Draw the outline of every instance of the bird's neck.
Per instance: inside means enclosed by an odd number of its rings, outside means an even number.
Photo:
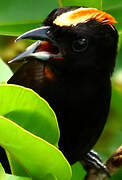
[[[77,71],[73,72],[69,72],[68,74],[68,72],[64,74],[62,74],[62,77],[66,78],[64,79],[69,81],[70,78],[71,82],[73,81],[77,82],[78,81],[82,82],[89,81],[94,82],[92,81],[97,82],[101,81],[102,82],[110,80],[111,75],[109,74],[111,73],[96,71],[86,71],[82,72],[81,70],[81,72]]]

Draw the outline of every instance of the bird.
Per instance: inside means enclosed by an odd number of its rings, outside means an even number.
[[[68,7],[63,7],[55,9],[46,17],[41,26],[24,33],[17,38],[16,41],[24,39],[31,39],[37,41],[32,44],[23,52],[9,61],[9,63],[18,62],[23,62],[22,66],[16,71],[12,77],[8,80],[8,84],[17,84],[32,89],[47,101],[56,114],[60,130],[59,148],[67,159],[71,165],[78,161],[82,161],[100,166],[104,169],[106,169],[95,152],[91,150],[99,138],[103,130],[106,123],[110,107],[111,95],[111,77],[114,70],[117,52],[118,34],[114,24],[117,23],[114,17],[106,12],[103,11],[96,8],[81,6],[70,6]]]

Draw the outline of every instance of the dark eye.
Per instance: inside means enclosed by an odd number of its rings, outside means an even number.
[[[77,52],[81,52],[85,50],[86,50],[86,49],[88,46],[88,39],[86,38],[82,38],[80,39],[74,40],[72,44],[73,51]]]

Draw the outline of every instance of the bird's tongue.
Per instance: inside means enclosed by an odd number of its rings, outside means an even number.
[[[40,46],[39,45],[35,51],[36,52],[43,52],[41,51],[46,52],[47,52],[51,54],[58,54],[59,52],[58,48],[56,46],[52,45],[52,43],[47,41],[43,41]]]
[[[35,57],[36,58],[42,60],[40,61],[54,60],[52,61],[56,60],[60,60],[64,59],[62,56],[62,55],[59,50],[57,46],[53,45],[51,42],[45,41],[41,41],[40,45],[37,46],[37,47],[31,56]]]
[[[59,50],[57,46],[54,45],[50,42],[46,41],[42,41],[40,46],[37,47],[35,51],[36,54],[39,53],[41,54],[42,53],[46,55],[46,54],[50,55],[50,58],[54,60],[55,59],[56,60],[60,60],[64,59],[62,56],[62,55]]]

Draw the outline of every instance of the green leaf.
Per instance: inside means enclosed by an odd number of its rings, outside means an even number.
[[[32,180],[32,179],[28,177],[24,177],[16,176],[8,174],[5,174],[4,168],[2,166],[0,162],[0,180]],[[52,180],[54,179],[49,179]]]
[[[26,177],[16,176],[8,174],[6,174],[6,176],[5,180],[32,180],[32,178]]]
[[[57,0],[51,0],[53,1],[48,0],[41,2],[43,1],[37,0],[20,0],[22,1],[14,0],[3,0],[5,1],[1,1],[0,6],[0,34],[6,35],[4,34],[14,35],[18,35],[18,33],[22,33],[26,30],[28,30],[23,26],[29,24],[30,24],[30,28],[32,25],[32,28],[36,26],[36,24],[41,24],[42,20],[48,15],[51,10],[59,6]],[[21,25],[21,29],[18,29],[18,25]],[[9,27],[9,30],[7,30],[7,27]]]
[[[0,57],[0,83],[4,82],[2,81],[7,81],[13,74],[11,70],[7,64],[3,61],[2,60]]]
[[[40,23],[36,23],[24,24],[18,24],[14,25],[16,24],[12,25],[1,25],[0,28],[0,35],[5,35],[14,36],[18,36],[23,33],[31,29],[39,27],[41,23],[41,20]]]
[[[57,120],[55,114],[46,101],[33,91],[30,89],[26,88],[16,85],[10,85],[6,84],[8,85],[0,85],[0,104],[2,104],[1,108],[0,109],[0,115],[1,115],[15,122],[19,125],[26,129],[34,134],[43,138],[47,141],[55,145],[57,145],[59,140],[59,130]]]
[[[84,179],[84,178],[86,174],[86,172],[82,166],[80,162],[76,162],[76,163],[72,165],[72,176],[71,180],[80,180]]]
[[[49,106],[48,103],[33,91],[29,89],[20,86],[14,85],[0,85],[0,104],[2,104],[1,108],[0,109],[0,115],[1,115],[15,122],[19,125],[25,129],[38,136],[39,136],[52,144],[56,146],[58,146],[59,136],[59,130],[57,120],[55,115],[53,111]],[[11,154],[7,152],[8,157],[12,171],[16,175],[20,174],[23,176],[27,176],[24,169],[18,163],[15,158],[11,156]]]
[[[19,1],[15,0],[7,1],[9,0],[3,0],[5,1],[1,1],[0,12],[0,24],[3,25],[10,25],[24,23],[22,24],[29,22],[40,22],[41,19],[45,18],[52,9],[58,6],[57,1],[58,0],[54,0],[50,2],[50,0],[47,0],[42,3],[40,0],[36,0],[36,2],[33,0],[28,0],[24,1],[24,0]]]
[[[1,164],[0,162],[0,180],[6,180],[6,175],[4,169]]]
[[[5,149],[9,162],[9,163],[11,170],[12,174],[19,176],[20,175],[21,176],[28,177],[28,175],[22,165],[20,164],[19,163],[14,156],[13,156]]]
[[[54,146],[50,144],[46,141],[39,137],[38,137],[27,131],[15,123],[8,119],[1,116],[0,117],[0,142],[1,146],[5,148],[18,162],[24,168],[30,178],[38,180],[45,180],[48,175],[54,176],[58,180],[70,180],[71,176],[71,170],[70,166],[61,152]]]
[[[95,7],[101,9],[102,7],[102,0],[81,0],[83,1],[79,0],[59,0],[59,5],[62,6],[82,6]]]

